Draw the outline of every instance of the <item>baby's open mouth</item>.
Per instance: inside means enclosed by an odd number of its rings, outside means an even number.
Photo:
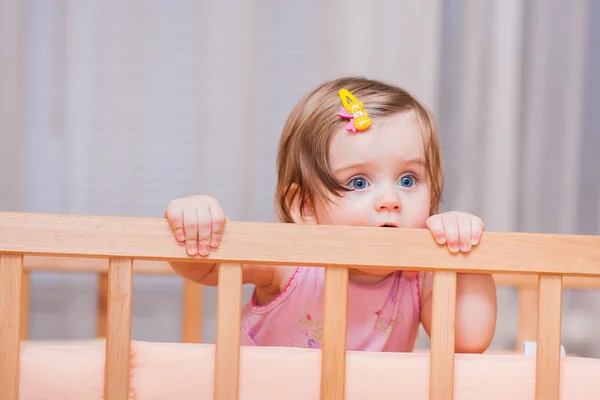
[[[387,223],[387,224],[380,225],[380,227],[385,227],[394,228],[399,227],[395,224],[391,223]]]

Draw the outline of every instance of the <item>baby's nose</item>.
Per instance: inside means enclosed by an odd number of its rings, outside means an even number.
[[[401,209],[401,205],[399,197],[394,193],[385,193],[378,199],[375,205],[376,210],[384,210],[393,211],[391,210],[397,211]]]

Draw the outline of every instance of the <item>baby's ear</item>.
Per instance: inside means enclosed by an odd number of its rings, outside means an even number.
[[[300,224],[317,224],[317,221],[313,205],[310,199],[305,196],[303,203],[301,200],[301,196],[303,195],[297,185],[293,184],[288,193],[286,199],[291,215],[295,223]]]

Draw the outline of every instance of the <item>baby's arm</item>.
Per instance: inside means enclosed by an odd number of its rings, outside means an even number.
[[[219,246],[226,219],[225,215],[218,201],[212,197],[204,195],[195,195],[171,201],[165,210],[164,215],[167,219],[176,239],[185,245],[186,253],[191,256],[199,255],[204,256],[208,255],[211,249]],[[218,286],[218,271],[216,264],[187,262],[171,262],[171,267],[180,275],[187,279],[209,286]],[[274,268],[269,265],[243,265],[242,284],[252,283],[258,288],[268,288],[276,284],[274,280]]]
[[[489,347],[494,335],[496,323],[497,309],[496,289],[492,274],[472,274],[458,273],[457,278],[456,309],[455,340],[455,351],[459,353],[482,353]],[[478,243],[483,231],[483,224],[479,218],[463,213],[448,213],[431,217],[428,221],[428,226],[438,243],[447,243],[450,251],[455,252],[459,251],[468,252],[472,246]],[[426,332],[431,336],[433,273],[428,272],[421,275],[423,279],[421,299],[421,321]]]
[[[492,276],[487,274],[471,274],[457,273],[456,313],[455,336],[455,353],[482,353],[487,350],[493,338],[496,324],[496,290],[494,281]],[[432,281],[433,273],[427,271],[424,276],[421,310],[421,321],[427,334],[431,336],[432,304]]]

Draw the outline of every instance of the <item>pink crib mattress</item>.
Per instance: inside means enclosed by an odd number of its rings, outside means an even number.
[[[93,340],[87,343],[48,343],[22,342],[21,350],[20,400],[60,399],[97,400],[102,398],[104,373],[104,341]],[[131,386],[136,400],[189,399],[212,399],[214,346],[209,344],[154,343],[133,341],[132,346],[133,353]],[[319,399],[320,351],[309,349],[263,347],[241,347],[240,400],[264,400],[273,399],[300,400]],[[347,384],[346,399],[352,400],[408,398],[416,400],[428,400],[428,386],[429,354],[424,352],[407,354],[359,352],[349,352],[347,358]],[[460,400],[533,399],[535,391],[535,358],[518,355],[485,354],[481,355],[457,355],[455,367],[455,398]],[[561,400],[600,399],[600,360],[576,357],[563,357],[561,365]]]

